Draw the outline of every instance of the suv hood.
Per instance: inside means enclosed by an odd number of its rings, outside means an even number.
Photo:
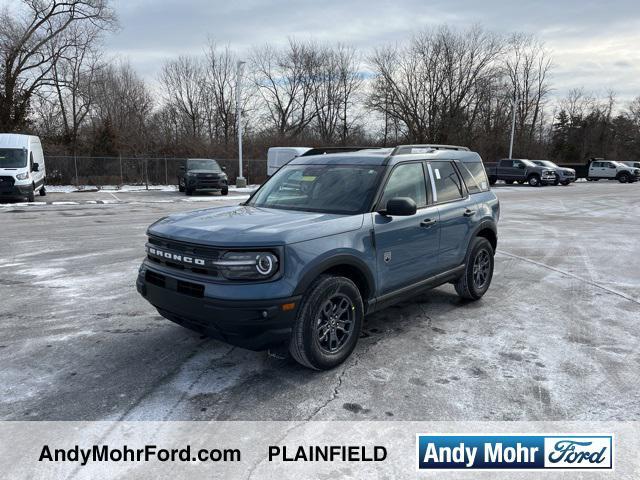
[[[275,246],[295,243],[359,229],[363,223],[363,214],[343,215],[260,208],[245,206],[227,206],[171,215],[160,220],[149,227],[148,234],[190,243],[220,247],[261,246]]]

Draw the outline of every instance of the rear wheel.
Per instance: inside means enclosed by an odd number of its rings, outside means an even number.
[[[292,333],[289,349],[292,356],[298,363],[316,370],[326,370],[336,367],[349,357],[355,347],[359,337],[364,315],[363,303],[359,290],[349,278],[327,275],[321,275],[311,286],[303,298]]]
[[[467,256],[465,270],[463,274],[455,284],[456,291],[460,297],[471,300],[477,300],[485,294],[491,282],[494,268],[494,253],[492,245],[486,238],[480,237],[476,237],[471,244]]]
[[[46,192],[45,185],[43,184],[39,192],[39,195],[42,196],[46,196]]]
[[[489,176],[489,181],[490,185],[494,185],[496,183],[497,179],[495,176]]]

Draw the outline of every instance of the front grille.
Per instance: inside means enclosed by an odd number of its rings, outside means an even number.
[[[208,247],[163,239],[158,237],[149,236],[147,248],[152,246],[165,251],[189,257],[206,259],[207,264],[220,258],[225,250]],[[201,265],[181,263],[173,259],[159,257],[148,254],[147,257],[150,261],[173,269],[216,277],[220,275],[217,269],[209,265],[205,266]]]
[[[14,185],[15,181],[13,177],[9,176],[0,176],[0,188],[3,189],[12,189]]]

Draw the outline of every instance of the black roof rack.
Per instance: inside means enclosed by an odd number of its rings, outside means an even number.
[[[361,150],[378,149],[383,147],[315,147],[300,155],[300,157],[307,156],[339,153],[352,152]]]
[[[466,151],[470,151],[469,147],[451,145],[435,144],[411,144],[407,145],[400,145],[394,148],[391,155],[398,155],[409,154],[413,153],[414,148],[426,149],[437,150],[447,150]]]

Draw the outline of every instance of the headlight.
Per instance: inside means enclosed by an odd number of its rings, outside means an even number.
[[[27,172],[23,173],[21,173],[16,175],[16,179],[21,180],[25,180],[29,178],[29,173]]]
[[[278,271],[279,265],[279,261],[277,256],[270,252],[228,252],[222,256],[220,260],[212,262],[219,270],[225,278],[233,280],[258,280],[270,278]]]

